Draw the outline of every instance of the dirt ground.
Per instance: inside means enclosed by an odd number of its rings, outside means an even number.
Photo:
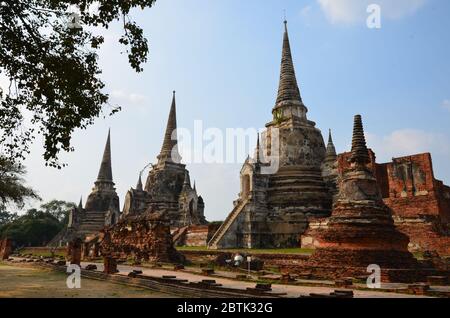
[[[0,264],[0,298],[8,297],[21,298],[118,298],[157,298],[174,297],[170,295],[154,292],[147,289],[132,287],[84,278],[81,278],[81,289],[69,289],[66,284],[67,275],[65,274],[44,269]]]

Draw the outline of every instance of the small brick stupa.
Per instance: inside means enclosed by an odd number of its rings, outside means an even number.
[[[376,264],[380,266],[382,274],[382,281],[410,281],[414,279],[417,262],[407,248],[409,241],[408,237],[396,229],[394,223],[390,209],[384,204],[374,175],[367,167],[369,160],[361,117],[357,115],[354,120],[354,126],[352,146],[351,165],[350,169],[343,174],[341,181],[339,195],[328,224],[328,228],[318,237],[319,245],[317,249],[307,262],[307,267],[311,269],[313,276],[319,276],[329,279],[341,278],[350,276],[355,277],[368,276],[367,267],[372,264]]]

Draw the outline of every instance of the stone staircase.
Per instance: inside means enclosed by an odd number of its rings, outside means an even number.
[[[328,196],[328,191],[322,177],[320,170],[307,169],[301,169],[298,168],[294,169],[288,169],[280,170],[277,174],[270,176],[269,189],[268,187],[269,203],[286,202],[284,201],[290,197],[296,198],[300,202],[305,195],[305,200],[309,200],[308,193],[319,194],[325,198]]]
[[[237,205],[234,208],[223,223],[216,232],[208,243],[208,248],[211,249],[217,249],[218,247],[217,245],[226,233],[230,227],[234,222],[248,202],[247,198],[243,200]]]
[[[105,220],[105,212],[93,211],[86,211],[80,223],[80,225],[77,232],[82,235],[85,236],[96,233],[97,232],[104,228]]]
[[[173,240],[173,244],[176,246],[177,246],[180,240],[186,233],[189,227],[187,226],[179,228],[172,233]]]

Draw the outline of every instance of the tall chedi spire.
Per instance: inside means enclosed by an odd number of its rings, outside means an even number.
[[[110,131],[109,129],[107,140],[104,151],[97,179],[96,184],[101,183],[113,183],[112,171],[111,158],[111,152],[110,135]]]
[[[190,176],[188,170],[185,170],[184,177],[183,185],[182,190],[184,191],[188,191],[192,189],[191,185]]]
[[[102,213],[108,210],[113,200],[114,206],[118,209],[119,204],[119,200],[117,195],[115,191],[113,179],[111,159],[111,135],[109,129],[107,139],[98,175],[93,188],[86,201],[84,209],[88,211],[94,211]]]
[[[332,137],[331,129],[330,128],[329,133],[328,142],[326,150],[326,154],[325,161],[335,161],[337,157],[336,149],[335,148]]]
[[[356,169],[360,170],[366,168],[366,166],[370,161],[365,139],[364,132],[361,115],[356,115],[354,118],[354,125],[353,130],[352,145],[350,161],[352,163],[354,163]]]
[[[173,97],[171,107],[167,124],[163,143],[160,154],[158,156],[159,163],[168,162],[172,162],[179,163],[181,160],[178,150],[177,139],[177,131],[176,108],[175,91],[173,91]]]
[[[260,135],[258,131],[257,136],[257,140],[256,147],[255,147],[253,159],[255,163],[261,163],[261,152],[260,139]]]
[[[337,185],[338,183],[338,168],[336,148],[335,148],[332,137],[331,129],[329,130],[328,143],[326,149],[325,158],[322,167],[322,176],[328,188],[330,193],[335,197],[338,193]]]
[[[136,186],[136,190],[141,191],[143,191],[143,186],[141,176],[141,174],[139,174],[139,176],[138,181]]]
[[[281,65],[279,85],[277,97],[275,106],[273,110],[274,117],[286,117],[290,115],[306,119],[307,108],[303,104],[296,77],[288,33],[287,25],[287,21],[284,21],[285,27],[283,42]]]

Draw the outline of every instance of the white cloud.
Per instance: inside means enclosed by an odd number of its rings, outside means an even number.
[[[393,157],[397,157],[429,152],[433,155],[450,155],[450,141],[448,137],[442,134],[427,132],[421,130],[411,129],[403,129],[401,130],[397,130],[386,136],[378,136],[374,134],[366,133],[367,143],[369,148],[373,149],[377,156],[377,162],[388,161]]]
[[[317,19],[318,14],[321,14],[319,9],[315,8],[311,5],[307,5],[302,8],[299,13],[301,20],[307,27],[310,27]]]
[[[447,99],[443,101],[441,105],[443,109],[445,109],[449,111],[450,111],[450,100]]]
[[[312,6],[310,5],[306,5],[308,6],[303,7],[300,12],[300,15],[303,17],[308,17],[312,10]]]
[[[120,101],[121,101],[133,104],[143,104],[146,100],[146,96],[134,93],[127,93],[121,90],[115,90],[110,93],[111,97]]]
[[[367,17],[368,17],[367,8],[370,4],[376,4],[380,5],[382,18],[393,19],[398,19],[413,14],[425,4],[428,0],[317,0],[321,8],[331,23],[337,24],[341,23],[346,24],[352,24],[366,21]]]

